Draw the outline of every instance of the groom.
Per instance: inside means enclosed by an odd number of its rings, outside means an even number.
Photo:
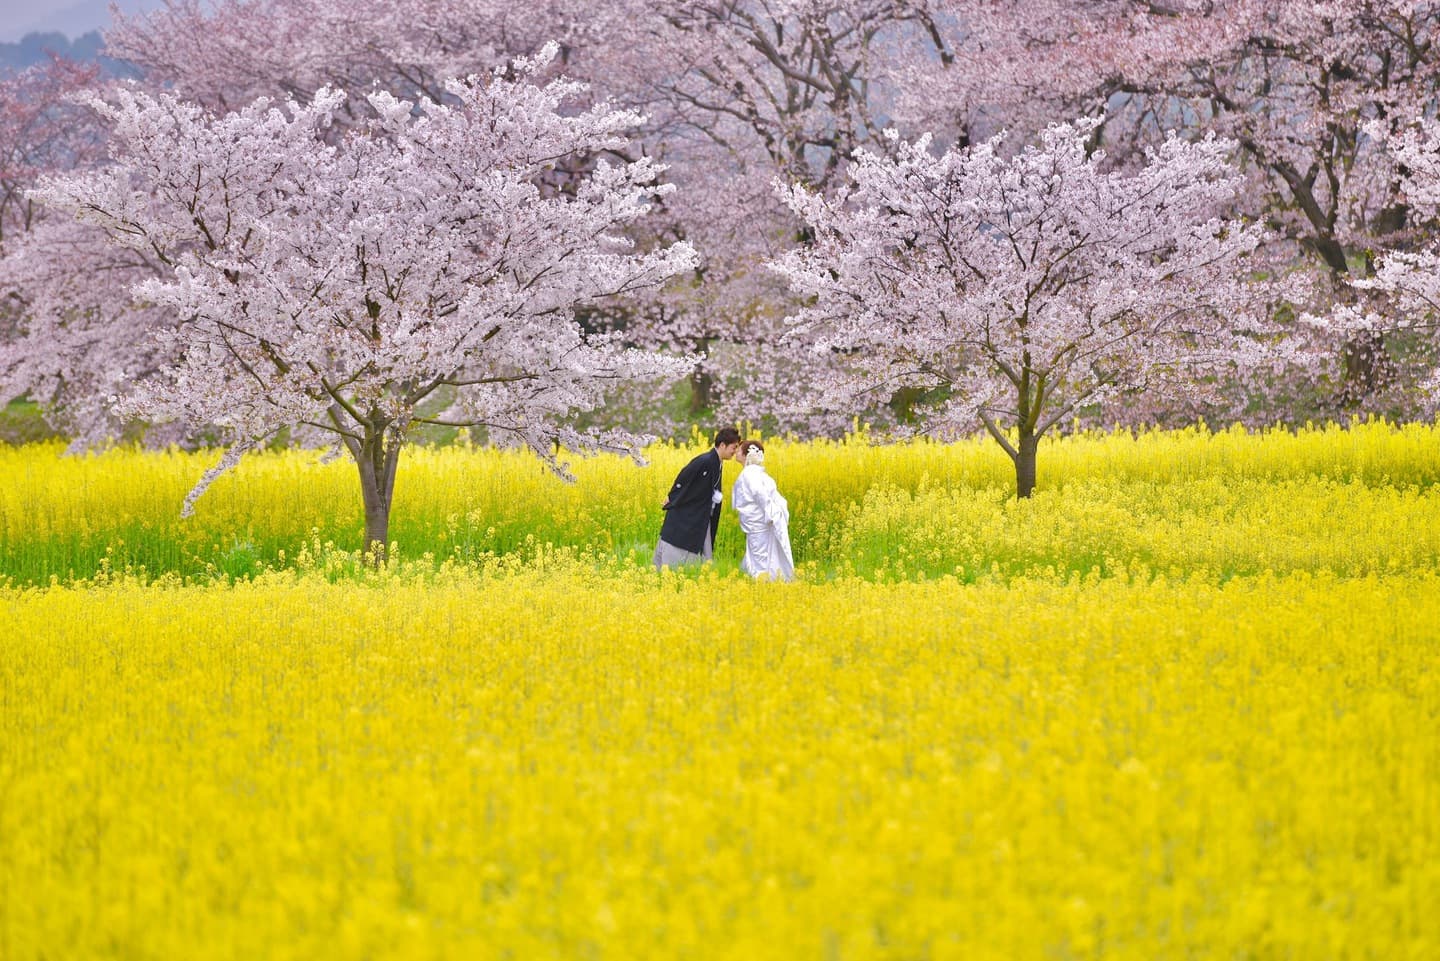
[[[712,557],[714,539],[718,524],[722,496],[720,491],[722,462],[734,457],[740,445],[740,434],[735,427],[725,427],[716,432],[713,448],[691,460],[679,473],[663,505],[666,514],[653,560],[656,569],[706,561]]]

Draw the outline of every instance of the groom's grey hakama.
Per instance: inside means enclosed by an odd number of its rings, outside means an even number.
[[[692,459],[678,474],[664,505],[666,514],[653,560],[657,568],[703,562],[712,558],[714,539],[720,515],[720,506],[715,496],[720,490],[722,464],[718,451],[713,449]]]

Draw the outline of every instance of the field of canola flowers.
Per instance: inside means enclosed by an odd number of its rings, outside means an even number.
[[[865,441],[769,445],[767,464],[792,504],[798,583],[752,583],[736,572],[740,533],[728,514],[712,568],[660,575],[646,567],[665,486],[694,449],[658,447],[649,469],[606,458],[576,463],[579,485],[563,486],[520,455],[459,447],[411,452],[399,480],[390,567],[369,571],[353,553],[359,500],[349,466],[293,452],[252,458],[180,520],[177,506],[207,456],[128,452],[67,459],[51,444],[0,452],[0,958],[1155,959],[1159,958],[1434,959],[1440,943],[1440,429],[1359,425],[1270,434],[1185,432],[1067,437],[1043,448],[1038,496],[1016,503],[1006,460],[986,442],[873,446]]]

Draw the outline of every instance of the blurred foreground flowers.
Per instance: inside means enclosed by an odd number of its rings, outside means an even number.
[[[0,595],[0,944],[6,957],[907,958],[1432,957],[1440,945],[1440,744],[1439,577],[1421,572],[1347,580],[1299,573],[1211,583],[1129,578],[878,584],[856,579],[785,586],[710,575],[681,579],[554,558],[538,566],[327,582],[320,574],[272,574],[227,588],[118,580],[98,587],[9,590]]]

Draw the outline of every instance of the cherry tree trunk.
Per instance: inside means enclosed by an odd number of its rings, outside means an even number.
[[[1341,348],[1343,379],[1338,392],[1338,399],[1345,408],[1361,407],[1378,393],[1393,383],[1395,379],[1394,363],[1388,352],[1383,331],[1369,331],[1355,333]],[[1355,289],[1344,280],[1352,275],[1347,271],[1335,271],[1331,274],[1333,302],[1337,305],[1353,305],[1356,301]],[[1358,276],[1372,276],[1373,270],[1360,271]]]
[[[365,518],[364,550],[373,553],[377,565],[385,559],[389,544],[388,529],[400,444],[399,438],[391,438],[388,445],[386,432],[382,430],[366,435],[363,442],[350,446],[355,457],[360,477]]]
[[[715,384],[713,376],[706,369],[698,368],[692,372],[689,383],[690,389],[689,413],[693,415],[708,412],[713,405]]]
[[[1027,498],[1031,496],[1036,483],[1036,465],[1039,437],[1022,427],[1013,459],[1016,471],[1017,491],[1017,498]]]
[[[1394,364],[1387,353],[1383,332],[1367,332],[1358,334],[1346,344],[1343,351],[1344,379],[1341,389],[1341,402],[1350,407],[1360,406],[1395,380]]]

